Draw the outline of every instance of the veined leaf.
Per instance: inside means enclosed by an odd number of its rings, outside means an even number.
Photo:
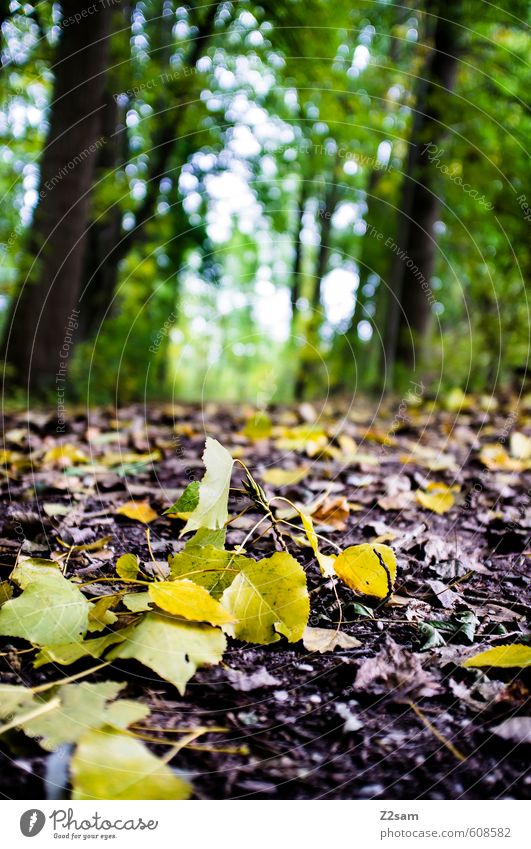
[[[250,559],[230,551],[218,549],[211,545],[201,547],[186,548],[178,554],[169,556],[168,561],[170,569],[170,575],[172,579],[185,578],[205,588],[214,598],[219,598],[223,592],[232,582],[238,573],[241,566]]]
[[[116,571],[119,577],[126,581],[135,580],[137,577],[139,569],[139,562],[137,556],[131,553],[127,553],[119,557],[116,563]]]
[[[174,684],[183,696],[187,684],[199,666],[214,665],[220,662],[226,647],[226,638],[220,629],[206,625],[184,622],[158,613],[148,613],[136,627],[132,629],[126,641],[109,652],[107,659],[126,658],[133,658],[156,672],[164,679]]]
[[[177,518],[181,517],[180,514],[188,514],[196,508],[199,502],[199,481],[192,481],[185,489],[179,498],[175,501],[173,505],[164,512],[164,515],[176,516]]]
[[[228,500],[231,477],[234,460],[229,453],[217,440],[207,437],[203,459],[206,471],[199,488],[199,501],[196,507],[192,512],[181,535],[200,528],[218,529],[223,528],[228,519]]]
[[[352,589],[365,595],[385,599],[392,591],[396,579],[397,567],[396,558],[391,548],[385,544],[375,543],[366,543],[346,548],[334,561],[334,568],[338,576]]]
[[[184,780],[176,776],[168,765],[151,753],[147,747],[138,740],[112,728],[90,731],[81,738],[71,763],[72,785],[72,800],[176,800],[189,798],[192,791],[191,786]]]
[[[158,582],[150,585],[148,590],[151,600],[160,608],[172,614],[197,622],[207,622],[212,625],[222,625],[227,623],[234,622],[234,618],[219,602],[212,598],[207,590],[190,580],[181,580]]]
[[[77,587],[63,576],[58,568],[45,566],[36,566],[30,561],[23,561],[13,572],[13,579],[23,587],[22,595],[5,602],[0,609],[0,634],[19,637],[40,645],[79,641],[87,631],[90,605]]]
[[[259,561],[247,560],[231,585],[223,594],[222,603],[238,620],[237,624],[225,626],[225,631],[234,637],[254,643],[267,644],[279,640],[281,635],[286,636],[291,643],[301,639],[309,617],[309,600],[304,569],[289,553],[277,552],[271,557]]]
[[[362,643],[359,640],[339,630],[323,628],[306,627],[303,634],[303,643],[305,648],[309,651],[322,653],[332,651],[337,647],[345,649],[361,647]]]

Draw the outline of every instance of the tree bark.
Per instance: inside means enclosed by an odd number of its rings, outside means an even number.
[[[294,237],[294,256],[290,296],[291,306],[291,333],[293,338],[293,336],[299,310],[298,303],[301,293],[303,249],[302,243],[300,239],[303,223],[303,218],[306,202],[306,182],[302,177],[300,192],[297,207],[297,216]]]
[[[160,180],[168,171],[180,138],[179,127],[184,118],[186,110],[186,101],[190,94],[189,75],[179,82],[179,88],[168,110],[166,100],[160,104],[160,118],[154,134],[150,156],[149,172],[146,177],[146,194],[135,214],[135,226],[129,231],[122,230],[119,205],[111,206],[104,217],[92,225],[90,239],[91,245],[83,275],[83,300],[87,305],[82,326],[82,336],[89,339],[97,330],[108,314],[114,298],[119,277],[120,263],[134,247],[145,239],[147,227],[154,217],[159,195]],[[209,6],[190,49],[187,65],[190,70],[194,69],[198,60],[203,54],[213,35],[219,3]],[[115,168],[120,163],[118,151]],[[168,68],[172,68],[169,62],[171,53],[168,53]]]
[[[444,114],[446,99],[444,95],[453,91],[458,67],[460,32],[454,23],[460,14],[457,0],[439,7],[440,13],[436,19],[434,31],[434,43],[419,88],[400,207],[398,228],[395,245],[390,247],[394,254],[389,281],[389,298],[385,337],[385,363],[388,383],[392,387],[397,363],[406,368],[414,367],[417,356],[422,350],[430,324],[433,299],[430,282],[433,271],[436,253],[436,241],[434,227],[440,213],[441,201],[435,190],[436,167],[431,160],[445,135]]]
[[[42,157],[38,203],[29,237],[29,254],[33,261],[30,271],[21,281],[12,305],[3,343],[3,353],[12,382],[40,394],[47,392],[53,384],[60,365],[66,366],[75,336],[75,328],[65,329],[78,306],[79,286],[85,253],[90,194],[98,151],[101,146],[101,110],[107,61],[111,17],[114,6],[103,4],[93,13],[76,22],[72,17],[81,10],[78,0],[62,0],[63,22],[55,66],[55,79],[46,144]],[[65,345],[67,335],[71,338]]]

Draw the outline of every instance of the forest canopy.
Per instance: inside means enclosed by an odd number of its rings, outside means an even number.
[[[52,396],[62,375],[69,401],[175,397],[284,402],[331,392],[376,391],[417,383],[434,390],[517,388],[526,369],[529,324],[525,282],[530,263],[527,137],[530,129],[527,4],[519,1],[497,6],[474,2],[360,2],[331,6],[324,0],[275,3],[223,2],[181,5],[171,0],[18,3],[0,3],[2,34],[0,90],[1,173],[0,278],[5,375],[12,398],[26,392]]]

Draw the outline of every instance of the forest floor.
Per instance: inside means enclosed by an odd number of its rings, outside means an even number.
[[[4,464],[0,516],[1,578],[6,581],[19,555],[59,559],[70,578],[86,584],[85,591],[98,598],[120,583],[114,568],[118,555],[135,552],[147,571],[167,570],[167,556],[182,549],[182,521],[161,515],[193,478],[201,479],[205,435],[213,436],[247,465],[270,497],[281,494],[312,512],[315,529],[339,548],[372,541],[390,545],[397,554],[398,574],[393,594],[383,602],[355,595],[347,586],[324,579],[294,517],[283,533],[286,546],[305,568],[311,600],[310,626],[336,630],[356,638],[360,644],[321,653],[284,639],[264,647],[231,640],[221,665],[201,668],[189,683],[185,695],[135,661],[116,661],[85,680],[128,680],[126,695],[150,705],[152,734],[165,738],[178,726],[222,728],[179,752],[178,768],[190,776],[197,798],[312,799],[435,799],[520,798],[531,795],[528,767],[529,721],[506,723],[529,714],[529,669],[464,668],[463,660],[493,646],[525,642],[531,604],[528,576],[530,512],[531,411],[521,401],[515,413],[515,400],[463,399],[450,397],[444,409],[409,399],[382,407],[363,402],[349,408],[341,402],[268,410],[273,426],[250,408],[218,405],[99,408],[71,415],[62,434],[52,413],[10,414],[4,420]],[[49,756],[32,739],[0,740],[0,791],[5,798],[45,798],[51,795]],[[91,668],[97,661],[81,660],[66,669],[52,663],[33,669],[34,651],[24,640],[1,637],[0,683],[33,686]],[[227,548],[241,545],[261,517],[239,488],[236,469],[229,506],[236,519],[228,525]],[[279,546],[275,534],[259,530],[245,547],[250,557],[267,557]],[[146,524],[115,512],[129,500],[148,502],[158,517]],[[285,484],[277,469],[298,472]],[[322,541],[322,552],[334,551]]]

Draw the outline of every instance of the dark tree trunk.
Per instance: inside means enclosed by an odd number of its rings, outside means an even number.
[[[306,183],[303,177],[300,192],[297,208],[297,215],[294,239],[294,256],[290,296],[291,304],[291,332],[293,337],[294,331],[299,309],[298,302],[301,294],[303,247],[300,239],[303,223],[303,218],[306,202]]]
[[[436,253],[435,224],[440,212],[441,200],[436,191],[436,168],[430,158],[445,136],[444,108],[447,103],[444,93],[452,92],[455,84],[458,61],[459,28],[454,23],[460,14],[457,0],[440,7],[441,16],[436,19],[434,31],[434,45],[427,62],[427,66],[420,84],[402,193],[396,242],[390,247],[394,254],[390,273],[385,348],[387,379],[392,387],[396,363],[407,368],[413,367],[429,330],[433,300],[430,284]]]
[[[66,366],[76,332],[67,333],[72,337],[65,348],[66,327],[72,314],[76,321],[81,274],[85,253],[90,194],[98,152],[101,146],[101,111],[107,61],[112,5],[102,5],[98,12],[76,22],[67,20],[81,9],[78,0],[63,0],[62,5],[65,24],[61,33],[55,67],[55,81],[49,117],[49,130],[41,162],[39,200],[29,238],[29,254],[33,261],[30,271],[21,282],[13,302],[3,344],[3,354],[14,383],[40,393],[51,389],[60,365]]]
[[[306,340],[302,348],[293,389],[295,399],[299,400],[304,396],[309,374],[312,369],[312,358],[308,356],[308,352],[312,347],[312,342],[322,323],[322,287],[323,279],[328,270],[329,259],[331,250],[330,239],[331,241],[332,219],[340,198],[340,188],[338,182],[339,159],[336,159],[332,177],[326,189],[324,200],[319,209],[319,216],[321,220],[320,233],[320,240],[316,266],[316,270],[309,322],[306,332]]]
[[[179,89],[171,103],[171,109],[167,109],[167,98],[160,103],[160,119],[156,125],[150,156],[149,172],[146,178],[146,194],[135,215],[135,225],[130,231],[123,231],[121,224],[121,213],[117,204],[111,207],[103,217],[92,225],[90,237],[91,250],[87,254],[87,260],[83,275],[83,301],[87,304],[82,325],[83,338],[91,338],[97,331],[109,312],[115,296],[120,270],[120,264],[133,247],[141,243],[146,237],[146,229],[154,217],[159,196],[160,182],[167,172],[173,160],[180,137],[179,127],[185,116],[191,85],[186,83],[193,78],[188,76],[179,81]],[[213,36],[218,4],[209,5],[190,50],[187,65],[193,70]],[[115,162],[101,165],[110,169],[117,167],[124,154],[126,140],[125,132],[114,148]],[[167,67],[171,68],[169,60],[172,53],[164,42],[162,56],[168,58]],[[112,106],[109,102],[107,114],[111,129],[113,120]],[[161,24],[165,30],[167,18],[160,18]],[[114,117],[116,127],[120,122],[116,111]]]

